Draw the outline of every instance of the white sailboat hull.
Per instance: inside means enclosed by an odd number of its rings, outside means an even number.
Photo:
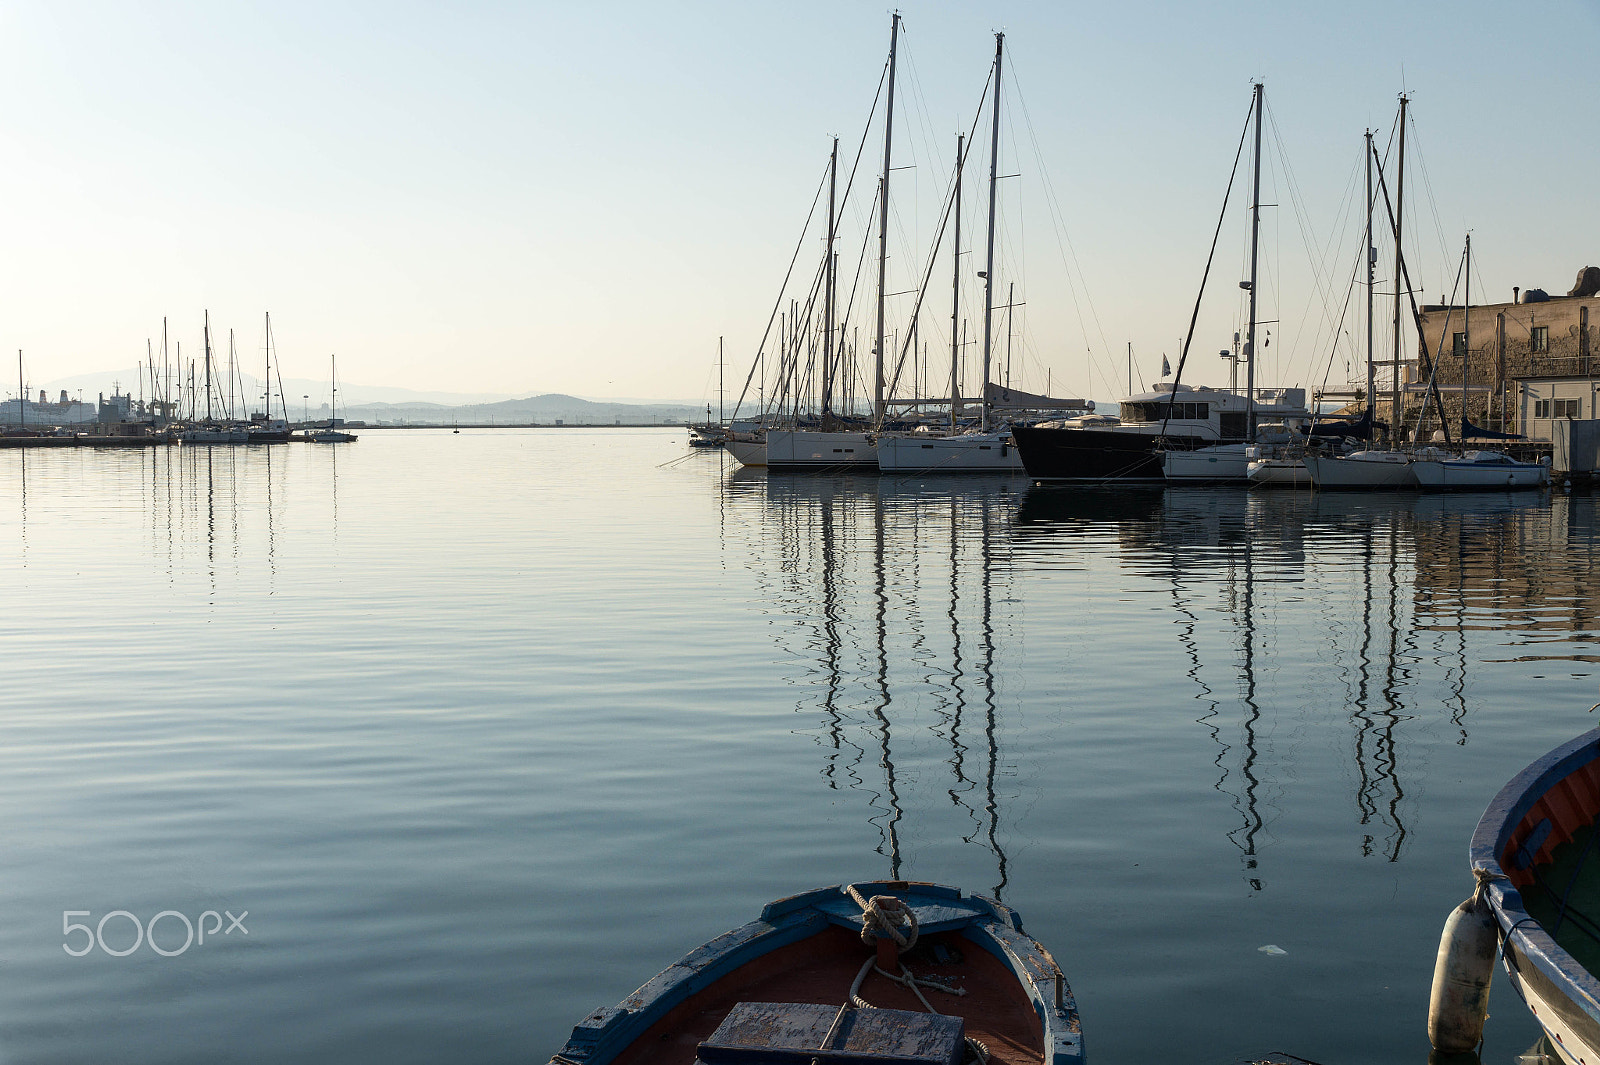
[[[876,470],[878,466],[876,447],[869,434],[862,432],[829,432],[794,430],[768,430],[766,434],[766,465],[769,470],[818,471],[853,469]]]
[[[881,471],[900,473],[963,473],[986,472],[1013,474],[1025,472],[1022,461],[1008,435],[990,433],[937,437],[923,435],[897,436],[880,436],[877,441],[877,462]]]
[[[1241,483],[1247,480],[1251,463],[1250,446],[1242,443],[1213,446],[1189,451],[1167,451],[1163,457],[1163,473],[1168,482],[1211,483],[1236,481]]]
[[[1250,463],[1248,471],[1248,479],[1252,485],[1258,485],[1266,487],[1311,487],[1313,483],[1310,473],[1304,462],[1298,459],[1282,458],[1260,460]]]
[[[1350,456],[1306,456],[1304,462],[1314,485],[1322,489],[1402,489],[1419,487],[1409,456],[1396,452],[1359,452]]]
[[[765,442],[760,440],[746,440],[730,439],[723,442],[723,446],[742,466],[764,468],[767,464],[767,447]]]
[[[1419,461],[1412,464],[1413,473],[1422,487],[1430,489],[1517,489],[1538,488],[1548,484],[1548,468],[1542,465],[1506,459],[1504,463],[1464,460],[1447,460]]]

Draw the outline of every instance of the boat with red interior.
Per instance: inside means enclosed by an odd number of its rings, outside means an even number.
[[[614,1006],[596,1010],[578,1024],[550,1065],[655,1065],[964,1065],[1082,1065],[1083,1041],[1077,1009],[1064,977],[1048,950],[1024,933],[1020,916],[997,900],[928,882],[879,881],[825,887],[772,902],[751,922],[693,950]]]
[[[1600,822],[1600,729],[1563,744],[1531,764],[1504,787],[1486,809],[1471,842],[1471,864],[1479,889],[1451,914],[1439,947],[1428,1030],[1435,1049],[1452,1053],[1470,1050],[1479,1043],[1488,1005],[1489,985],[1497,959],[1512,985],[1545,1030],[1554,1052],[1571,1065],[1600,1062],[1600,935],[1600,856],[1595,855]]]

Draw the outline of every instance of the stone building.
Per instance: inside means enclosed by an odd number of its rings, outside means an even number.
[[[1600,419],[1595,400],[1600,397],[1600,360],[1596,356],[1593,328],[1600,325],[1600,297],[1585,280],[1592,268],[1585,268],[1572,295],[1547,297],[1534,290],[1515,302],[1472,306],[1469,311],[1458,305],[1427,305],[1420,308],[1421,346],[1417,361],[1408,367],[1405,406],[1413,419],[1421,408],[1434,361],[1438,357],[1436,381],[1453,432],[1463,413],[1475,424],[1494,429],[1505,428],[1543,441],[1551,438],[1550,424],[1554,418]],[[1437,417],[1430,417],[1425,433],[1438,425]]]

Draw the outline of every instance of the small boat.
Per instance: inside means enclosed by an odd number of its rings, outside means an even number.
[[[1494,961],[1499,956],[1512,985],[1542,1025],[1560,1058],[1571,1065],[1600,1061],[1600,924],[1600,858],[1593,853],[1600,807],[1600,729],[1564,743],[1523,770],[1489,804],[1473,836],[1469,855],[1479,889],[1450,916],[1439,950],[1429,1020],[1430,1039],[1440,1051],[1451,1052],[1481,1037]]]
[[[196,445],[244,444],[250,442],[248,431],[241,427],[209,424],[183,430],[177,435],[181,444]]]
[[[1410,455],[1402,451],[1366,449],[1343,455],[1306,455],[1304,464],[1314,485],[1323,489],[1416,489],[1418,485]]]
[[[1459,456],[1416,461],[1412,465],[1413,474],[1423,489],[1480,489],[1503,488],[1510,489],[1543,487],[1549,483],[1549,467],[1539,463],[1524,462],[1498,451],[1488,450],[1471,450]]]
[[[330,417],[327,427],[308,431],[303,434],[302,441],[314,443],[334,443],[353,442],[358,439],[356,435],[334,428],[340,423],[337,414],[337,393],[336,356],[330,354]]]
[[[597,1009],[579,1023],[550,1065],[642,1065],[659,1062],[714,1065],[954,1065],[973,1060],[994,1065],[1082,1065],[1083,1043],[1077,1008],[1062,973],[1048,951],[1023,932],[1020,916],[996,900],[931,883],[892,881],[830,886],[769,903],[757,919],[692,951],[613,1007]]]

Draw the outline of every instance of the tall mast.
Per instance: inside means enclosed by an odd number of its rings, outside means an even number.
[[[209,310],[205,311],[204,336],[205,380],[207,398],[207,422],[213,421],[212,402],[212,354],[209,336]]]
[[[1246,345],[1247,365],[1247,440],[1254,441],[1256,433],[1255,390],[1258,258],[1260,218],[1260,187],[1262,132],[1262,115],[1264,99],[1264,83],[1257,83],[1255,87],[1255,150],[1252,201],[1252,214],[1248,320]]]
[[[265,410],[264,420],[269,425],[271,420],[270,398],[271,394],[271,343],[270,312],[265,312],[265,357],[264,380],[265,394],[264,398]]]
[[[1470,232],[1466,235],[1465,252],[1465,282],[1463,330],[1462,377],[1462,416],[1465,423],[1466,416],[1468,392],[1465,386],[1469,384],[1468,373],[1470,366],[1470,283],[1471,273]],[[1441,399],[1441,420],[1444,416],[1442,400]],[[1488,421],[1486,405],[1485,422]]]
[[[26,392],[24,383],[23,366],[23,351],[19,348],[18,355],[19,405],[19,425],[25,427]]]
[[[997,172],[1003,44],[1004,33],[996,33],[990,181],[989,187],[988,229],[985,273],[985,302],[981,418],[980,429],[986,433],[990,427],[990,412],[988,396],[992,348],[993,272],[997,191]]]
[[[897,10],[892,17],[891,46],[889,56],[888,81],[883,168],[880,180],[879,228],[880,248],[876,306],[876,331],[873,344],[875,360],[874,396],[874,424],[881,427],[886,415],[884,388],[885,384],[883,339],[885,330],[885,304],[888,214],[897,41],[900,17]]]
[[[826,275],[824,300],[825,306],[825,334],[823,360],[821,418],[825,431],[831,413],[834,378],[834,317],[835,279],[836,188],[838,138],[834,137],[830,158],[827,237],[825,269]],[[719,367],[720,363],[720,343],[719,339]]]
[[[1373,323],[1374,290],[1375,286],[1376,247],[1373,243],[1372,220],[1374,202],[1373,198],[1372,177],[1374,151],[1371,129],[1365,132],[1366,152],[1366,187],[1367,209],[1366,232],[1366,272],[1367,276],[1366,319],[1367,394],[1369,422],[1374,419],[1376,410],[1375,391],[1376,372],[1373,357],[1374,334]],[[1372,440],[1370,423],[1368,440]]]
[[[959,402],[959,346],[958,327],[960,307],[961,203],[961,188],[964,158],[964,135],[958,133],[954,198],[953,203],[954,221],[953,277],[952,292],[950,394],[951,398],[950,417],[950,428],[953,433],[957,423],[957,409]]]
[[[1395,263],[1392,372],[1390,445],[1392,449],[1397,444],[1401,417],[1401,369],[1402,251],[1403,191],[1407,96],[1402,93],[1400,100],[1398,159],[1398,170],[1394,208]]]
[[[724,404],[723,399],[724,395],[723,376],[723,337],[719,335],[719,384],[718,425],[720,426],[724,420]]]

